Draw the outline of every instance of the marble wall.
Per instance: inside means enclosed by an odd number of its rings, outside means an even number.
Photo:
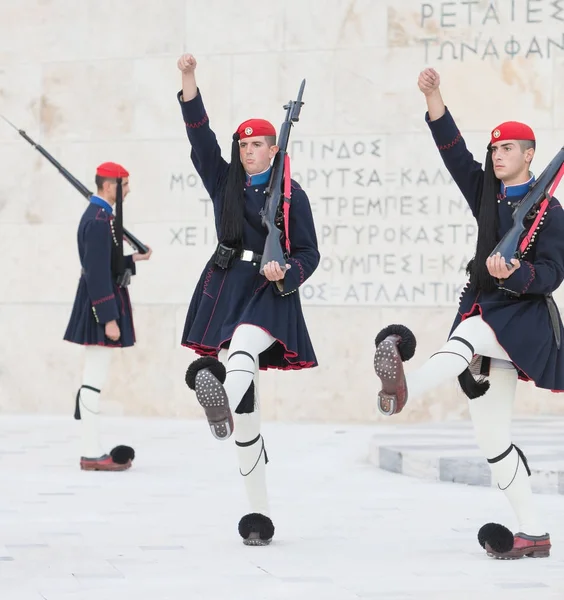
[[[198,81],[221,145],[227,149],[234,126],[253,115],[281,123],[284,103],[295,96],[302,77],[307,80],[302,117],[292,134],[293,171],[311,196],[323,259],[319,269],[302,291],[304,308],[321,367],[307,372],[262,375],[264,417],[283,420],[374,421],[382,418],[375,407],[376,379],[372,369],[373,335],[390,321],[408,324],[418,336],[418,352],[409,367],[417,366],[444,341],[456,310],[458,292],[466,280],[461,267],[473,251],[475,228],[459,194],[442,166],[423,119],[425,104],[415,80],[423,67],[432,65],[441,73],[443,94],[477,160],[482,160],[489,132],[498,122],[511,119],[528,121],[538,134],[538,151],[534,164],[537,174],[562,145],[564,131],[564,4],[553,0],[450,1],[390,0],[289,0],[283,3],[171,0],[141,3],[136,0],[22,0],[0,3],[0,111],[56,156],[76,177],[92,187],[95,166],[106,159],[121,162],[131,171],[131,192],[126,205],[126,226],[155,250],[151,262],[141,264],[131,289],[139,344],[129,351],[116,351],[110,386],[104,391],[105,411],[114,414],[199,416],[201,410],[182,380],[193,353],[178,346],[190,294],[214,243],[209,203],[189,159],[190,150],[175,96],[181,81],[175,64],[180,52],[189,51],[198,57]],[[0,120],[0,334],[0,409],[4,412],[71,412],[82,365],[82,349],[62,341],[78,277],[75,229],[85,201],[40,154]],[[412,404],[395,421],[441,420],[466,416],[466,402],[453,383]],[[564,412],[563,398],[521,383],[517,411],[522,414]]]

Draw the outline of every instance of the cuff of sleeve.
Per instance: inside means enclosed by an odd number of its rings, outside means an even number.
[[[433,136],[435,142],[439,150],[447,150],[451,148],[459,142],[461,138],[461,134],[448,108],[446,108],[444,115],[435,121],[430,121],[428,111],[425,115],[425,119]]]
[[[274,286],[275,294],[282,297],[290,295],[298,291],[298,288],[294,288],[292,290],[290,285],[289,287],[285,282],[282,291],[276,284],[276,282],[273,282]]]
[[[105,324],[111,321],[119,319],[119,313],[114,293],[113,295],[92,302],[92,309],[96,322],[100,324]]]
[[[182,91],[177,92],[177,98],[181,107],[183,116],[186,126],[193,129],[198,128],[207,123],[208,118],[199,89],[198,94],[191,100],[184,102],[182,98]]]
[[[513,272],[508,279],[504,280],[502,284],[498,284],[499,289],[506,291],[515,295],[525,294],[535,278],[535,269],[533,265],[526,261],[522,261],[520,268]]]
[[[279,282],[283,285],[283,289],[281,291],[275,284],[275,292],[279,295],[284,296],[296,292],[305,279],[302,264],[295,259],[290,258],[292,268],[286,271],[284,279]]]

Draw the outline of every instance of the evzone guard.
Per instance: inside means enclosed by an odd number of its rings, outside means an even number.
[[[113,357],[117,348],[126,348],[135,345],[135,335],[132,311],[128,289],[131,277],[136,273],[136,262],[149,259],[152,252],[147,246],[142,253],[138,252],[128,256],[123,255],[123,242],[124,236],[122,210],[122,203],[129,192],[129,172],[119,164],[108,162],[97,166],[95,178],[97,192],[91,196],[78,226],[77,239],[81,270],[76,294],[69,322],[64,337],[66,341],[85,346],[85,361],[81,385],[76,396],[74,417],[81,422],[80,465],[81,470],[110,471],[121,471],[129,469],[135,456],[134,450],[130,446],[118,445],[108,454],[101,446],[99,435],[100,394],[106,383]]]
[[[535,152],[535,135],[530,127],[520,122],[504,122],[491,131],[484,167],[474,159],[441,96],[439,75],[432,69],[426,69],[419,75],[418,86],[425,96],[428,110],[426,120],[444,163],[467,202],[479,226],[475,256],[468,266],[469,281],[462,293],[458,312],[445,345],[417,370],[404,374],[403,362],[412,357],[415,350],[415,337],[402,325],[389,325],[377,335],[374,368],[382,383],[377,403],[384,414],[400,413],[408,400],[419,397],[455,376],[469,399],[469,409],[479,447],[490,466],[493,479],[506,496],[516,516],[519,529],[514,535],[501,524],[488,523],[479,530],[478,540],[489,556],[501,559],[550,556],[551,542],[534,505],[528,462],[523,451],[512,443],[511,423],[517,380],[532,381],[537,387],[558,392],[564,391],[564,353],[561,347],[563,329],[561,320],[551,295],[564,280],[564,216],[561,205],[552,195],[564,171],[560,153],[550,166],[552,180],[547,188],[537,186],[529,168]],[[497,251],[523,225],[527,234],[518,251],[508,256]],[[534,208],[522,224],[514,225],[514,217],[530,199]],[[542,203],[535,202],[537,190]]]
[[[191,159],[213,203],[216,230],[219,242],[214,253],[205,266],[190,303],[181,343],[202,356],[188,367],[186,382],[204,409],[212,433],[218,440],[226,440],[234,433],[241,475],[244,479],[250,510],[239,522],[239,532],[246,545],[267,545],[273,537],[274,527],[270,515],[265,476],[267,457],[264,440],[260,432],[258,369],[298,370],[318,366],[304,318],[298,290],[317,268],[320,258],[312,213],[307,195],[289,176],[289,168],[285,170],[284,236],[282,243],[286,251],[286,265],[271,259],[261,267],[267,234],[262,218],[269,181],[277,163],[270,164],[279,151],[274,125],[262,119],[251,119],[240,124],[233,136],[230,164],[223,159],[195,78],[196,60],[191,54],[179,57],[178,67],[182,73],[182,89],[178,97],[191,149]]]

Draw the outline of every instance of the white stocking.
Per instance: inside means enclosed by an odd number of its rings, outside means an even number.
[[[258,373],[254,381],[254,410],[250,413],[234,413],[235,440],[240,471],[244,478],[245,486],[250,507],[250,512],[259,513],[269,517],[269,508],[266,484],[266,451],[264,445],[264,440],[260,432],[260,411],[258,391]]]
[[[524,462],[516,448],[512,446],[511,429],[512,412],[517,381],[517,372],[510,362],[492,359],[489,376],[490,388],[484,396],[469,400],[469,407],[478,445],[490,464],[493,480],[505,494],[517,518],[520,532],[535,536],[545,534],[538,522],[538,517],[534,504],[530,480]]]
[[[78,407],[80,412],[81,426],[81,437],[80,446],[81,456],[85,458],[98,458],[106,453],[101,448],[99,437],[99,401],[100,393],[106,382],[110,366],[112,349],[104,346],[86,346],[85,351],[85,361],[81,388],[78,394]]]
[[[258,391],[259,366],[258,361],[259,354],[270,347],[276,340],[261,328],[249,325],[241,325],[236,330],[231,341],[226,363],[227,377],[224,385],[234,417],[234,434],[240,471],[243,477],[251,512],[269,516],[269,509],[266,485],[266,454],[263,438],[260,433],[260,409]],[[254,381],[254,395],[251,385]]]
[[[456,328],[445,345],[418,369],[406,374],[408,397],[411,400],[458,376],[469,366],[474,354],[500,359],[508,361],[509,357],[505,351],[499,344],[492,329],[484,322],[480,316],[475,316],[466,319]]]
[[[232,410],[236,409],[250,386],[255,375],[259,371],[258,358],[259,354],[269,348],[276,341],[269,333],[256,326],[244,324],[237,327],[233,335],[228,352],[226,367],[227,374],[224,386]]]

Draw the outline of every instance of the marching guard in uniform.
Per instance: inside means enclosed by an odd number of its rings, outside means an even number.
[[[77,238],[81,272],[72,312],[64,340],[85,346],[85,362],[81,387],[76,395],[75,418],[81,421],[81,453],[80,466],[82,470],[113,471],[122,471],[130,468],[135,455],[132,448],[121,445],[114,448],[108,456],[101,447],[99,437],[99,397],[108,377],[113,349],[134,346],[135,336],[132,312],[128,290],[130,279],[136,272],[136,261],[150,259],[151,249],[145,254],[136,253],[128,256],[123,255],[123,234],[122,203],[129,191],[129,173],[120,165],[108,162],[97,167],[95,179],[98,192],[92,196],[79,224]]]
[[[291,206],[287,228],[292,248],[284,270],[275,260],[266,264],[262,276],[259,270],[267,232],[261,221],[260,212],[264,207],[272,160],[278,150],[274,125],[262,119],[251,119],[241,124],[233,136],[231,163],[224,161],[195,80],[196,59],[186,53],[178,59],[178,67],[182,73],[182,89],[178,97],[191,147],[191,158],[213,203],[216,230],[219,242],[216,250],[206,265],[192,297],[182,337],[182,344],[202,356],[188,367],[186,382],[204,409],[213,435],[220,440],[227,439],[233,432],[251,511],[239,521],[239,532],[246,545],[267,545],[273,537],[274,526],[270,518],[264,468],[268,460],[263,438],[261,434],[257,377],[259,369],[303,369],[318,366],[305,322],[300,301],[299,287],[315,271],[320,258],[309,198],[296,182],[291,182]]]
[[[445,165],[465,198],[479,226],[475,256],[468,266],[469,281],[461,296],[459,309],[446,344],[418,369],[405,375],[402,363],[414,354],[415,338],[405,326],[389,325],[376,338],[375,370],[382,384],[378,402],[383,414],[399,413],[408,399],[418,397],[450,379],[458,377],[462,389],[470,399],[469,408],[478,444],[491,468],[493,479],[505,494],[517,518],[519,531],[514,535],[501,524],[488,523],[479,530],[478,540],[489,556],[502,559],[550,556],[550,537],[541,524],[533,501],[528,463],[523,451],[511,442],[511,420],[517,380],[532,381],[537,387],[559,392],[564,391],[564,353],[560,343],[563,332],[562,322],[551,295],[564,280],[564,215],[560,203],[552,197],[543,215],[531,215],[530,225],[538,226],[520,260],[511,259],[511,266],[493,249],[513,225],[512,215],[515,205],[525,197],[535,180],[529,170],[535,150],[535,136],[530,127],[520,122],[505,122],[492,130],[484,167],[474,159],[441,97],[438,74],[431,68],[420,73],[418,84],[426,99],[428,110],[426,120]]]

